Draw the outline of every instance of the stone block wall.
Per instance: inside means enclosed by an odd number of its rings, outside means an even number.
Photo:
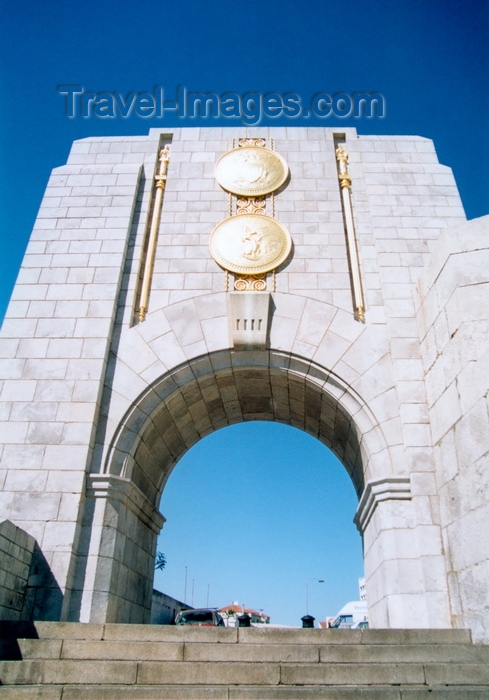
[[[180,610],[187,609],[192,607],[180,601],[159,591],[154,589],[152,595],[152,599],[151,616],[150,620],[151,624],[170,624],[174,622],[176,616]]]
[[[489,215],[447,231],[442,235],[418,284],[418,315],[421,332],[421,348],[426,378],[426,387],[436,467],[436,490],[439,500],[443,545],[447,557],[452,615],[456,627],[471,626],[476,640],[489,640],[489,448]]]
[[[26,604],[26,595],[35,543],[33,538],[9,521],[0,522],[0,620],[30,620]]]
[[[0,449],[1,475],[0,512],[35,537],[55,578],[64,594],[67,579],[73,576],[73,547],[79,536],[80,508],[85,492],[85,473],[89,469],[109,351],[121,287],[129,234],[141,215],[140,182],[142,165],[148,152],[152,173],[156,159],[157,143],[135,138],[129,142],[105,143],[99,138],[94,144],[76,143],[67,165],[53,169],[33,230],[2,329],[0,357],[1,395]]]

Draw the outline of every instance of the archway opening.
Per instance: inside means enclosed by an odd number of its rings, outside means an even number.
[[[155,574],[155,588],[195,607],[222,607],[237,601],[241,605],[266,612],[273,624],[299,626],[302,615],[312,614],[318,622],[335,613],[348,601],[358,599],[358,578],[364,575],[361,537],[352,521],[358,502],[350,476],[336,456],[321,442],[303,431],[277,422],[251,421],[220,429],[201,440],[181,458],[164,487],[160,508],[167,519],[157,547],[167,558],[166,569]]]
[[[107,571],[101,558],[95,577],[94,592],[90,602],[92,619],[103,618],[112,621],[148,621],[154,570],[154,556],[162,517],[158,512],[161,496],[174,468],[189,450],[203,439],[222,428],[257,421],[266,421],[291,426],[314,438],[338,457],[358,497],[364,498],[364,486],[380,467],[383,472],[390,459],[384,437],[367,405],[343,379],[311,362],[283,352],[238,353],[219,352],[190,361],[156,380],[133,404],[122,420],[107,453],[103,473],[90,475],[90,493],[99,498],[107,496],[102,547],[112,553],[112,563]],[[125,585],[117,587],[114,582],[123,580]],[[90,589],[85,597],[90,600]],[[353,517],[354,505],[349,515]]]

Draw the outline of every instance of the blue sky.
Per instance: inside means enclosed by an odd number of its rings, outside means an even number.
[[[156,587],[182,600],[185,589],[185,566],[187,570],[187,602],[197,607],[226,605],[235,601],[256,609],[264,609],[274,623],[300,625],[301,617],[306,614],[306,583],[308,587],[309,612],[319,620],[336,613],[345,602],[358,599],[358,577],[363,575],[361,539],[352,521],[356,506],[356,495],[345,469],[329,450],[316,439],[295,428],[276,423],[254,422],[226,427],[203,439],[186,454],[175,469],[164,492],[160,509],[167,520],[159,543],[168,560],[167,569],[156,574]]]
[[[68,3],[26,0],[21,3],[5,3],[2,12],[0,130],[1,189],[0,194],[0,319],[3,315],[51,168],[65,163],[72,140],[92,135],[146,134],[150,127],[234,125],[240,120],[184,119],[167,113],[164,118],[67,118],[59,85],[81,85],[86,91],[115,93],[150,92],[158,84],[170,98],[181,85],[194,92],[235,93],[296,93],[306,102],[317,93],[379,92],[385,98],[386,112],[382,119],[298,117],[263,118],[262,125],[355,126],[360,133],[415,134],[434,139],[440,161],[453,169],[469,219],[488,213],[489,139],[487,134],[489,55],[489,4],[481,0],[411,0],[338,3],[323,0],[232,3],[214,0],[203,3],[187,0],[97,2],[72,0]],[[262,425],[229,428],[204,440],[190,452],[174,472],[161,506],[168,519],[163,547],[169,563],[160,586],[179,596],[183,593],[184,566],[199,587],[210,587],[211,604],[225,604],[233,598],[273,613],[273,622],[291,622],[286,613],[294,599],[293,621],[297,621],[301,606],[294,607],[309,576],[326,579],[313,614],[321,618],[354,594],[361,564],[360,540],[354,530],[335,515],[333,529],[327,519],[332,495],[350,524],[355,506],[352,488],[321,444],[282,426],[267,426],[264,440],[270,454],[279,454],[278,462],[267,458],[257,474],[246,459],[250,472],[238,478],[231,459],[218,464],[214,457],[229,443],[238,446],[251,429],[263,438]],[[228,487],[237,501],[243,483],[251,490],[268,488],[266,503],[240,513],[240,530],[222,525]],[[196,516],[195,504],[175,509],[170,498],[196,483],[212,492],[211,503],[221,502],[218,513],[209,505],[207,516]],[[291,511],[300,536],[278,517]],[[236,554],[246,539],[247,566]],[[307,508],[307,494],[325,499]],[[298,556],[305,544],[314,561]],[[327,520],[309,527],[318,511]],[[222,521],[209,521],[222,510]],[[230,535],[227,543],[220,538],[223,530]],[[257,548],[262,559],[253,567]],[[211,551],[219,564],[209,565]],[[203,562],[202,551],[208,542],[207,557]],[[273,543],[267,548],[265,532]],[[264,521],[261,513],[274,514]],[[289,566],[282,568],[282,555]],[[284,458],[290,466],[285,474]]]

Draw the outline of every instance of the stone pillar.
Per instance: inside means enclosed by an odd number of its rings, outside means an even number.
[[[91,475],[88,481],[80,549],[77,559],[77,573],[69,607],[68,618],[85,622],[106,622],[149,623],[151,609],[154,567],[157,539],[165,519],[130,480],[111,475]]]
[[[0,405],[9,410],[0,414],[0,475],[0,512],[35,539],[43,554],[46,566],[59,589],[61,598],[67,593],[73,573],[72,555],[79,537],[79,510],[84,500],[85,479],[91,460],[103,386],[123,275],[129,234],[132,228],[141,171],[142,155],[129,164],[122,164],[123,152],[99,160],[101,141],[75,142],[68,164],[53,171],[42,203],[3,325],[0,367]],[[44,610],[42,619],[59,619],[60,609],[64,618],[66,606],[64,601],[52,610]]]
[[[365,563],[365,573],[371,626],[375,628],[451,628],[445,565],[441,544],[440,528],[436,525],[420,522],[411,493],[409,478],[394,477],[367,484],[356,515],[356,523],[363,535]]]

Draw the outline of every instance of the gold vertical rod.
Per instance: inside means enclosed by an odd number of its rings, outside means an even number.
[[[342,196],[344,214],[348,249],[352,274],[354,305],[356,314],[359,320],[363,322],[365,320],[363,296],[358,255],[356,245],[354,225],[350,194],[351,180],[348,171],[348,154],[341,144],[336,150],[336,158],[339,164],[339,177]]]
[[[169,146],[167,145],[160,151],[159,158],[160,165],[158,173],[155,177],[156,182],[155,186],[156,190],[149,236],[144,267],[143,282],[142,280],[139,311],[139,320],[144,321],[147,312],[150,289],[156,249],[157,237],[159,226],[162,206],[163,194],[165,189],[169,159]]]

